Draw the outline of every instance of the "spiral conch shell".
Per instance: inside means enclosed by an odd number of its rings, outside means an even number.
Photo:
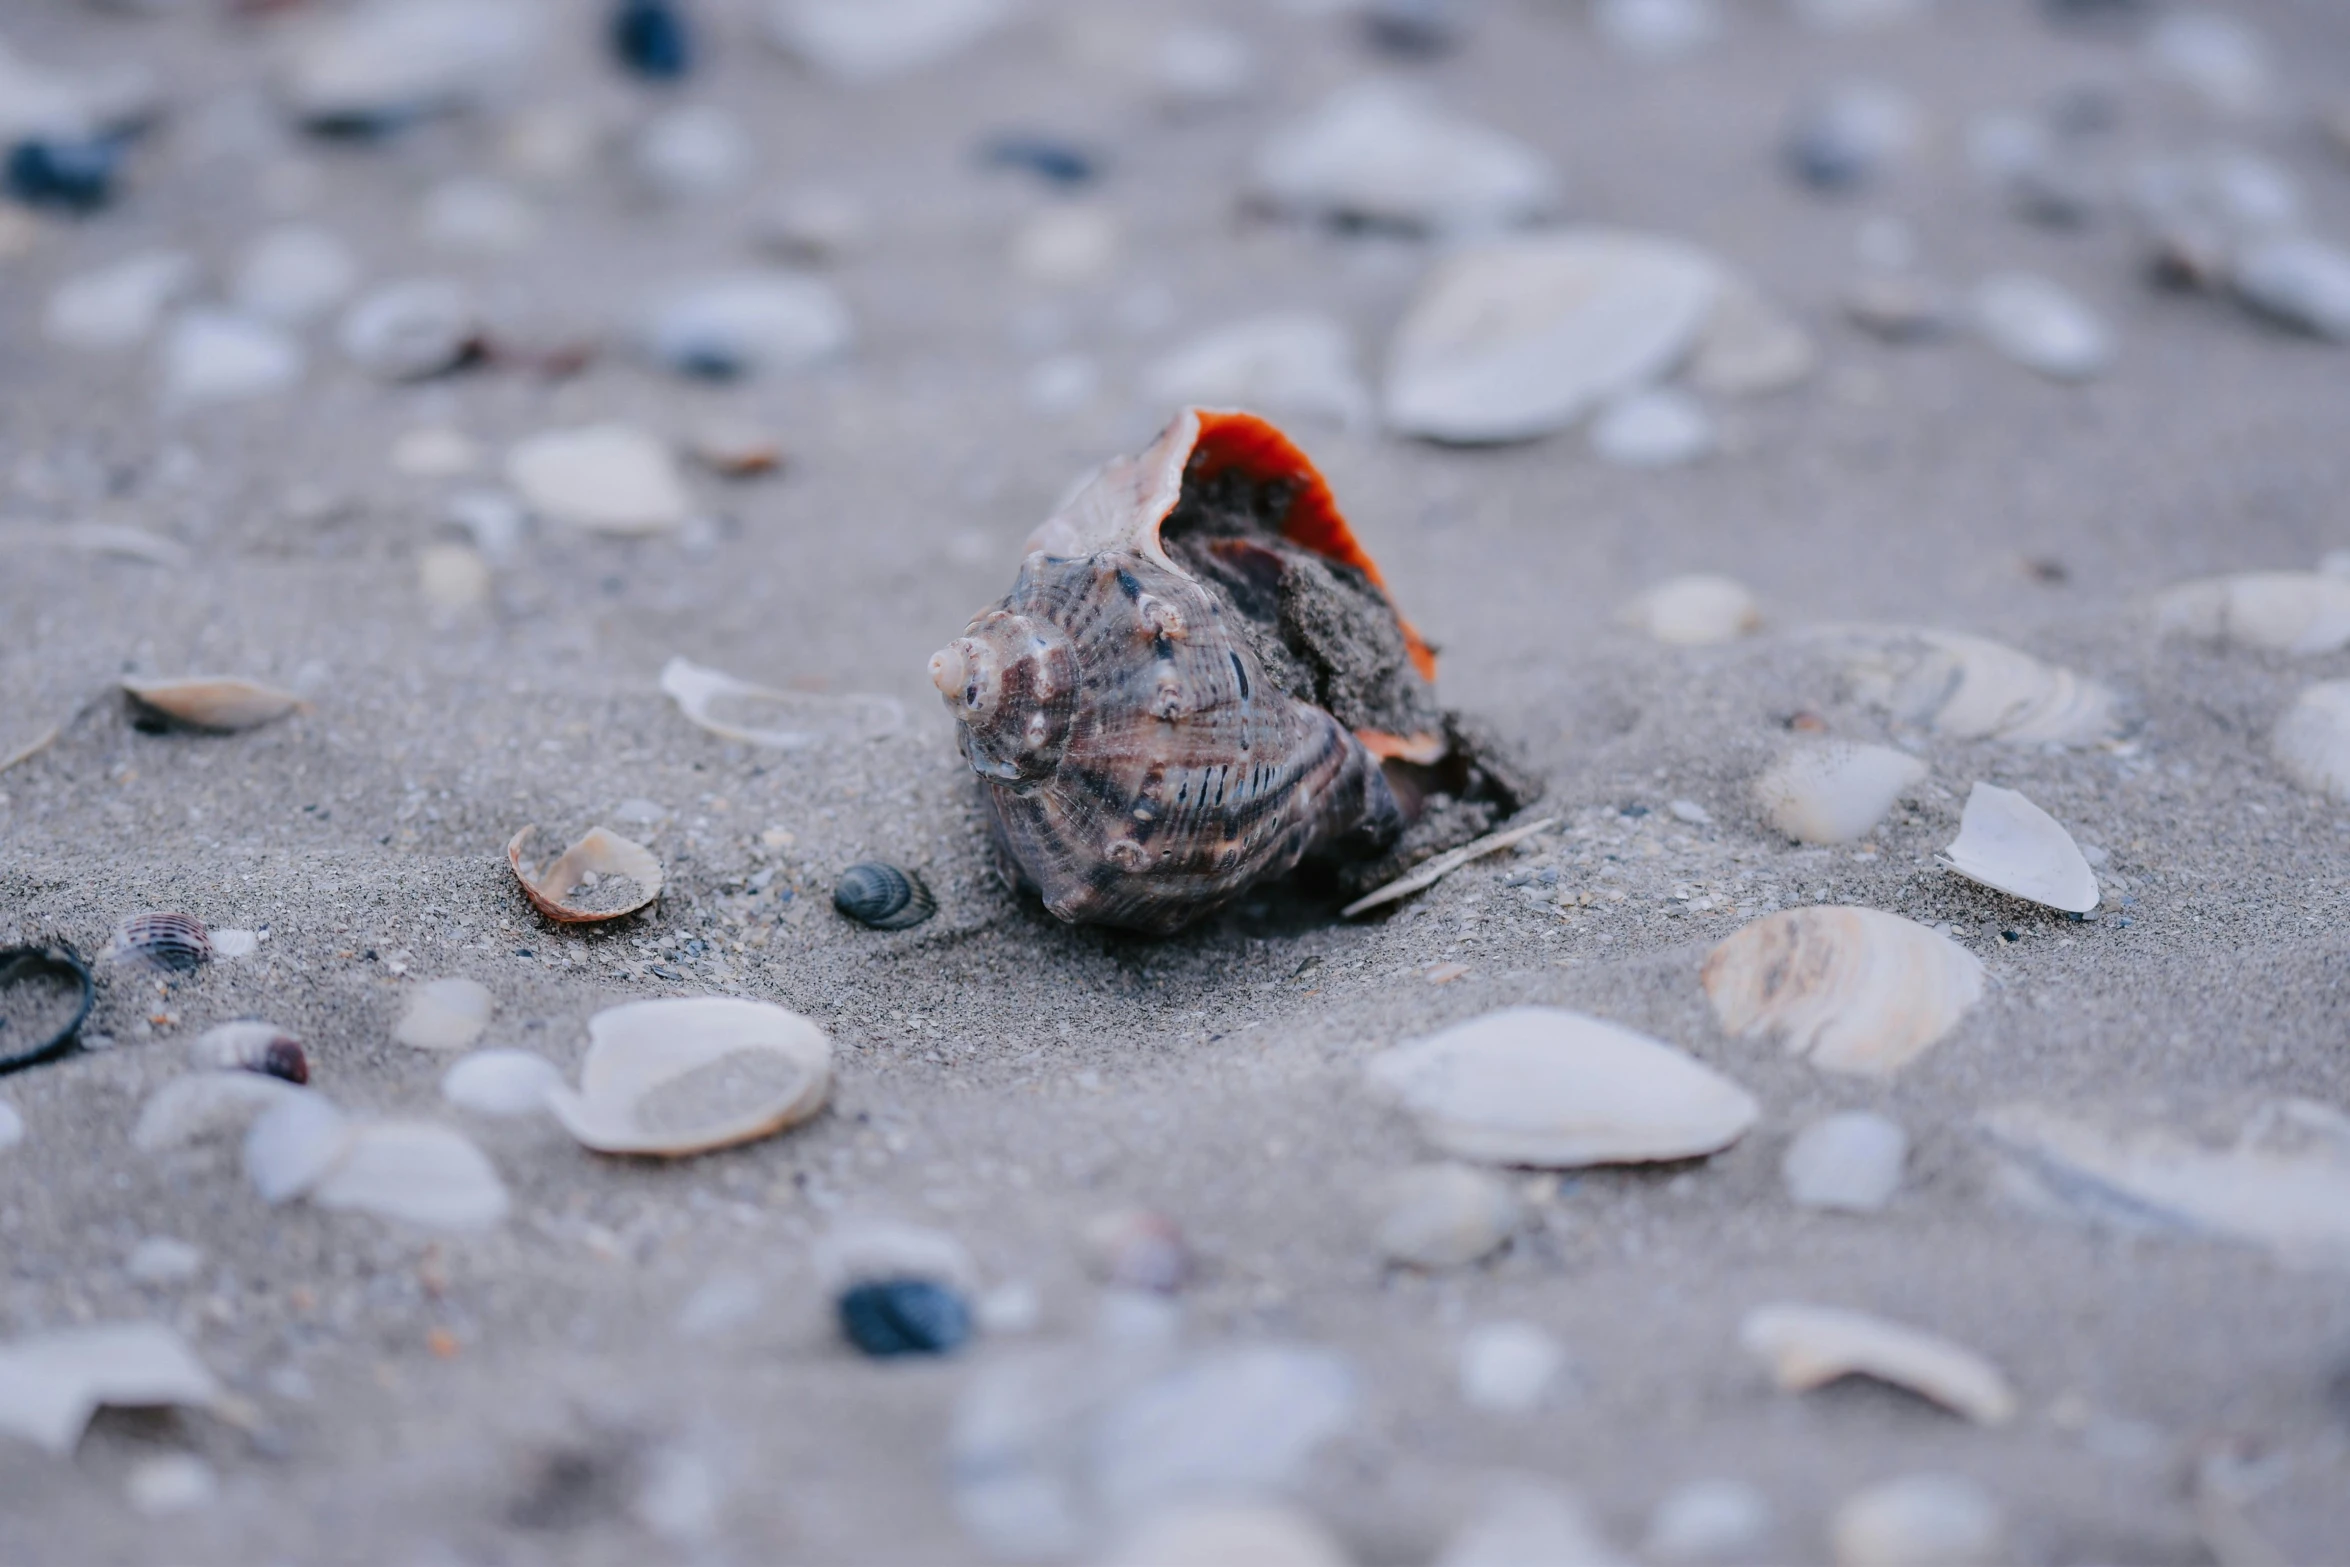
[[[931,660],[931,677],[960,725],[962,751],[983,784],[999,843],[1021,880],[1059,919],[1169,933],[1312,858],[1344,865],[1405,862],[1477,836],[1539,792],[1465,737],[1463,723],[1435,703],[1433,652],[1394,610],[1376,566],[1353,537],[1321,476],[1281,432],[1255,415],[1186,409],[1145,453],[1108,464],[1033,535],[1012,592]]]

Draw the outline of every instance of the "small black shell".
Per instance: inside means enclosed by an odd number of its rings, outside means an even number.
[[[918,874],[883,862],[863,862],[844,872],[834,892],[834,906],[844,915],[875,930],[899,930],[918,925],[936,913],[936,901]]]
[[[211,960],[214,952],[206,923],[184,913],[151,911],[128,916],[117,928],[113,949],[118,958],[136,961],[163,973],[190,973]]]
[[[94,987],[90,972],[69,949],[14,947],[0,950],[0,1075],[45,1061],[65,1051],[93,1007]]]
[[[949,1354],[963,1344],[972,1332],[969,1307],[951,1287],[931,1280],[907,1278],[870,1281],[853,1286],[838,1297],[837,1312],[844,1335],[863,1353],[879,1359],[911,1354]]]

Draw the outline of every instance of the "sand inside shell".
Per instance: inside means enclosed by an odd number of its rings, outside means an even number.
[[[725,1055],[652,1088],[635,1102],[633,1119],[640,1130],[654,1135],[687,1134],[720,1121],[746,1105],[786,1094],[806,1078],[805,1066],[769,1050],[742,1050]]]

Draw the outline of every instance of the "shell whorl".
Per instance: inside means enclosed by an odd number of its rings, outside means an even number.
[[[1059,626],[998,608],[975,619],[963,635],[932,657],[930,676],[961,726],[965,753],[975,770],[987,777],[1016,783],[1048,777],[1058,766],[1069,737],[1079,680],[1076,652]]]

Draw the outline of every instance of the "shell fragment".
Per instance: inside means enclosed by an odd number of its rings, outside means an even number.
[[[661,671],[661,687],[691,723],[725,738],[772,749],[796,750],[830,741],[884,738],[904,728],[905,710],[896,699],[880,695],[780,692],[674,656]]]
[[[600,1152],[675,1157],[704,1152],[770,1135],[816,1115],[830,1093],[832,1044],[811,1020],[773,1005],[731,998],[708,997],[641,1001],[606,1010],[590,1020],[590,1044],[577,1092],[558,1086],[547,1100],[556,1117],[581,1143]]]
[[[1882,746],[1844,742],[1829,742],[1794,748],[1756,778],[1752,791],[1768,825],[1798,842],[1827,845],[1857,842],[1874,830],[1902,795],[1924,780],[1929,770],[1924,762],[1906,752]]]
[[[2024,899],[2075,914],[2095,909],[2101,897],[2096,878],[2075,842],[2060,824],[2020,793],[1978,781],[1972,788],[1962,816],[1960,833],[1946,851],[1945,867],[1979,884]]]
[[[544,916],[560,923],[591,923],[617,919],[651,905],[660,895],[664,878],[660,861],[641,845],[596,826],[554,860],[534,870],[526,868],[525,855],[538,828],[532,824],[522,829],[508,845],[509,864],[528,901]],[[610,879],[620,881],[626,889],[616,900],[597,895],[592,902],[614,906],[598,907],[579,896],[583,888],[601,890]],[[462,1048],[470,1039],[442,1048]]]
[[[1849,1375],[1862,1375],[1905,1388],[1982,1425],[2001,1425],[2014,1417],[2017,1397],[2002,1372],[1983,1357],[1939,1336],[1860,1312],[1802,1304],[1774,1304],[1752,1310],[1740,1324],[1741,1345],[1768,1364],[1779,1387],[1789,1391],[1808,1391]]]
[[[1702,982],[1723,1031],[1738,1037],[1779,1036],[1791,1051],[1827,1071],[1869,1075],[1890,1075],[1945,1036],[1983,995],[1981,961],[1949,939],[1899,916],[1855,906],[1816,906],[1782,911],[1751,923],[1714,948],[1702,970]]]

